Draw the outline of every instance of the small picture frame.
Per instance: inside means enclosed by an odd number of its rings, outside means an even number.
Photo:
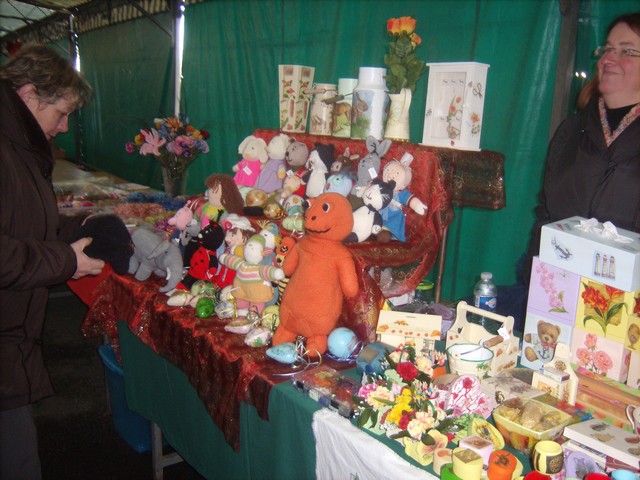
[[[452,62],[450,63],[427,63],[429,70],[425,115],[422,144],[433,146],[454,148],[464,150],[479,151],[482,126],[487,72],[490,65],[476,62]]]

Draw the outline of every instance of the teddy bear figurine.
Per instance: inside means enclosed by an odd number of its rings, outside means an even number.
[[[283,294],[280,310],[280,324],[272,340],[274,346],[288,342],[292,342],[299,336],[306,337],[306,347],[310,356],[321,356],[327,349],[327,337],[335,327],[342,311],[343,299],[355,296],[358,292],[358,279],[352,254],[343,243],[353,228],[353,216],[350,204],[346,198],[336,193],[325,193],[316,198],[307,200],[311,206],[305,211],[304,236],[294,244],[285,258],[283,265],[284,274],[291,277]]]
[[[558,326],[551,323],[540,320],[537,325],[537,334],[526,333],[523,341],[531,345],[526,347],[524,352],[526,359],[532,362],[539,360],[543,363],[548,363],[553,359],[555,348],[562,330]]]
[[[263,139],[250,135],[243,140],[239,145],[238,152],[243,158],[231,168],[235,174],[233,178],[234,182],[239,186],[253,187],[261,171],[263,164],[267,162],[268,158],[267,145]]]
[[[266,303],[274,298],[274,288],[271,282],[276,282],[285,277],[282,269],[262,263],[265,246],[265,238],[259,234],[253,234],[243,248],[243,258],[229,253],[223,253],[219,259],[220,263],[236,271],[236,275],[233,282],[233,289],[232,294],[236,302],[238,316],[246,316],[250,310],[254,310],[260,315],[264,309]]]
[[[387,241],[393,238],[403,242],[407,240],[405,231],[406,219],[405,213],[403,209],[406,205],[419,215],[424,215],[427,210],[427,206],[418,198],[411,193],[408,188],[412,179],[412,173],[411,164],[414,156],[407,152],[402,156],[400,161],[392,160],[386,164],[383,169],[382,178],[385,182],[394,181],[395,185],[393,193],[393,199],[389,205],[380,212],[382,216],[384,228],[387,232],[383,231],[378,236],[378,241]]]

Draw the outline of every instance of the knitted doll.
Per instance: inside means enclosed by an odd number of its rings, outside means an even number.
[[[224,253],[242,256],[243,248],[248,240],[255,231],[247,218],[239,216],[235,214],[227,214],[221,222],[221,224],[225,232],[224,243],[218,250],[217,255],[219,257]],[[216,272],[211,278],[211,282],[221,289],[232,284],[236,274],[235,270],[229,268],[225,265],[220,263]]]
[[[412,177],[412,171],[410,166],[414,156],[405,152],[400,161],[394,160],[387,163],[383,169],[382,178],[385,182],[395,181],[392,202],[380,212],[383,219],[383,226],[390,234],[383,235],[384,231],[378,235],[378,240],[383,241],[390,240],[389,236],[403,242],[406,240],[405,229],[405,214],[403,207],[407,206],[419,215],[424,215],[427,210],[427,206],[410,192],[408,188],[410,185]]]
[[[310,206],[305,214],[305,234],[291,249],[285,258],[283,266],[284,273],[291,276],[283,295],[280,313],[280,324],[273,338],[273,345],[294,341],[298,335],[306,337],[306,346],[312,355],[322,355],[327,350],[327,337],[336,325],[342,310],[343,298],[355,296],[358,292],[358,279],[352,254],[343,243],[353,228],[353,216],[350,204],[346,198],[336,193],[325,193],[314,199],[309,199]]]
[[[239,215],[243,213],[244,200],[241,195],[236,184],[229,175],[221,174],[212,174],[204,181],[207,188],[206,194],[207,202],[197,208],[196,214],[200,220],[202,229],[208,224],[211,219],[216,220],[220,219],[223,213],[227,212]]]
[[[265,141],[252,135],[250,135],[243,140],[239,146],[238,153],[242,155],[242,159],[235,165],[231,168],[235,173],[233,180],[239,186],[253,187],[259,175],[263,165],[268,160],[267,145]]]
[[[250,309],[254,309],[260,314],[268,301],[272,300],[274,296],[274,288],[270,282],[280,280],[285,277],[283,270],[279,268],[262,264],[265,240],[263,236],[257,234],[250,237],[244,247],[243,257],[225,253],[220,256],[219,262],[236,271],[236,275],[233,284],[232,294],[235,299],[238,310],[238,316],[245,316]]]

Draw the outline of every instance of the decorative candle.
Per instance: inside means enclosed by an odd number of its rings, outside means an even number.
[[[511,480],[517,465],[517,460],[513,454],[505,450],[497,450],[492,453],[489,460],[488,471],[487,473],[489,480]]]
[[[479,436],[474,435],[461,439],[459,443],[459,447],[467,448],[475,452],[482,457],[484,466],[489,465],[489,461],[491,454],[494,450],[494,446],[493,442]]]
[[[483,461],[481,456],[477,453],[467,448],[457,447],[459,448],[454,449],[452,455],[454,473],[465,480],[479,480],[481,476],[483,468]]]
[[[452,449],[446,448],[439,448],[434,453],[434,457],[433,468],[436,475],[440,475],[441,470],[442,466],[448,463],[452,463]]]

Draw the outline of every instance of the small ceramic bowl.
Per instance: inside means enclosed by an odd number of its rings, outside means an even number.
[[[490,349],[477,344],[464,343],[450,346],[446,351],[449,365],[450,372],[459,375],[474,375],[480,378],[487,376],[494,354]]]

